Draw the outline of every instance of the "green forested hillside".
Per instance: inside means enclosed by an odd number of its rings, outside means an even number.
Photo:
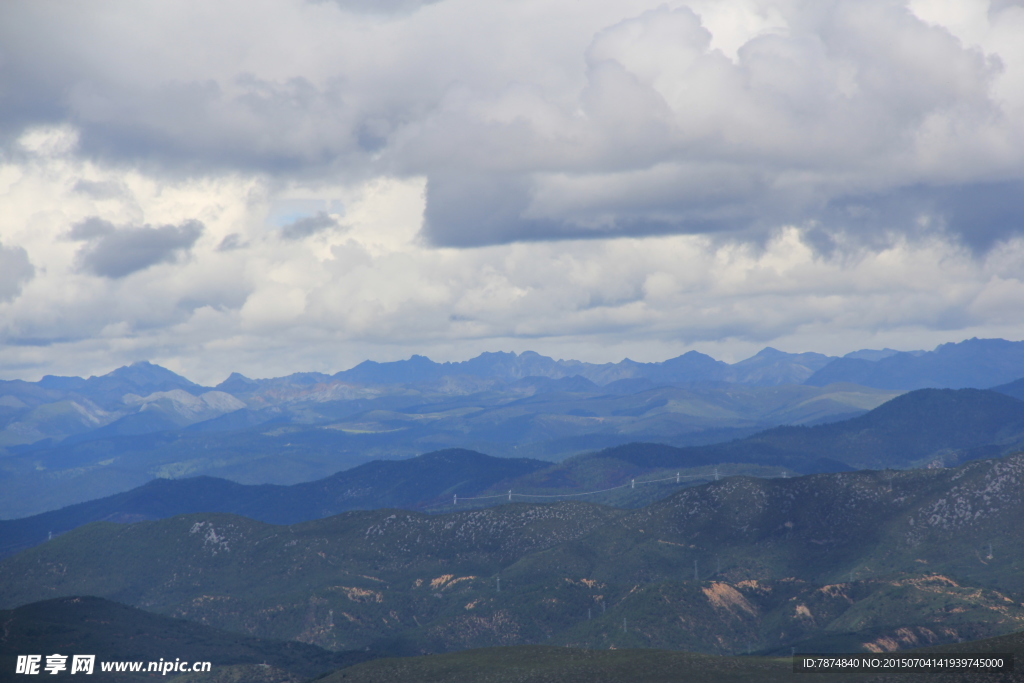
[[[99,598],[74,596],[33,603],[11,610],[0,611],[3,635],[0,639],[0,681],[25,679],[14,675],[16,656],[28,654],[91,654],[97,656],[94,672],[85,679],[95,681],[131,681],[152,680],[152,675],[123,672],[102,674],[99,665],[100,661],[174,661],[175,657],[191,661],[209,661],[219,668],[267,665],[260,681],[304,678],[364,661],[374,656],[365,652],[331,652],[305,643],[268,640],[221,630],[192,622],[162,616]],[[72,675],[66,671],[55,676],[61,680]]]
[[[8,607],[60,595],[94,594],[171,615],[266,637],[297,639],[335,649],[371,647],[406,653],[433,652],[502,644],[550,643],[597,647],[670,647],[720,654],[775,650],[810,640],[840,650],[893,641],[903,647],[1004,633],[1023,628],[1024,504],[1018,492],[1024,477],[1024,454],[1000,460],[972,462],[955,469],[827,474],[788,479],[731,478],[684,490],[639,510],[625,511],[582,503],[518,504],[440,515],[384,510],[353,512],[284,528],[223,514],[197,514],[129,525],[90,524],[0,563],[0,594]]]
[[[347,510],[386,507],[420,508],[430,504],[449,501],[453,495],[472,496],[495,485],[547,467],[550,463],[522,458],[496,458],[463,449],[448,449],[401,461],[376,461],[339,472],[325,479],[288,486],[264,485],[247,486],[223,479],[200,477],[179,480],[159,479],[127,492],[18,520],[0,520],[0,557],[42,542],[54,534],[60,534],[92,521],[128,522],[162,518],[193,512],[229,512],[272,523],[285,524],[325,517]]]

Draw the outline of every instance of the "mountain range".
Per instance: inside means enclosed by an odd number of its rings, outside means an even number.
[[[998,339],[976,339],[944,344],[929,352],[898,352],[875,360],[862,357],[848,357],[836,359],[819,369],[804,382],[809,385],[822,386],[836,382],[849,382],[878,388],[907,390],[927,387],[942,388],[987,388],[1013,381],[1024,366],[1024,342],[1015,342]]]
[[[5,556],[87,523],[97,521],[129,522],[158,519],[194,512],[229,512],[270,523],[287,524],[327,517],[347,510],[386,507],[420,508],[440,500],[449,501],[453,495],[472,496],[490,489],[495,483],[510,481],[551,464],[543,461],[518,458],[495,458],[468,450],[450,449],[400,461],[378,460],[339,472],[324,479],[291,485],[245,485],[219,478],[156,479],[130,491],[22,519],[0,521],[0,556]]]
[[[906,393],[861,416],[844,421],[809,427],[779,427],[728,443],[682,448],[662,444],[634,443],[576,456],[557,464],[528,458],[497,458],[464,449],[448,449],[404,460],[378,460],[344,470],[322,479],[290,485],[245,485],[219,478],[156,479],[130,491],[17,520],[0,521],[0,556],[7,555],[89,522],[104,520],[122,522],[159,519],[192,512],[230,512],[268,523],[288,524],[330,516],[347,510],[391,507],[415,510],[450,509],[454,495],[463,498],[463,505],[498,504],[504,491],[515,491],[516,500],[532,500],[528,496],[577,496],[587,491],[602,490],[641,478],[641,488],[617,489],[589,498],[594,501],[625,507],[639,507],[673,491],[672,472],[681,473],[681,485],[702,483],[716,476],[743,473],[765,476],[865,469],[903,469],[925,465],[955,465],[969,460],[1002,455],[1024,447],[1024,401],[994,391],[929,389]],[[670,481],[649,487],[643,481],[667,477]]]
[[[435,400],[490,392],[518,398],[549,392],[611,395],[632,394],[657,386],[730,385],[769,387],[803,384],[816,387],[844,383],[898,392],[921,388],[986,388],[1024,378],[1024,342],[974,338],[957,344],[944,344],[931,351],[862,350],[837,358],[815,353],[786,353],[770,348],[731,365],[694,351],[662,362],[642,363],[626,359],[617,363],[595,364],[572,360],[557,360],[534,353],[484,353],[468,361],[437,363],[417,354],[407,360],[383,363],[368,361],[333,375],[309,372],[268,379],[251,379],[234,372],[216,387],[204,387],[147,361],[120,368],[102,376],[90,378],[46,376],[37,382],[0,381],[0,446],[32,443],[47,439],[58,440],[103,429],[91,436],[138,434],[188,426],[247,408],[251,414],[233,419],[249,425],[281,417],[282,410],[291,420],[318,419],[326,417],[312,408],[320,404],[346,404],[337,408],[350,415],[374,408],[392,410]],[[210,428],[231,428],[230,420]]]
[[[986,388],[1024,377],[1024,342],[974,338],[963,342],[942,344],[932,351],[860,350],[839,358],[812,352],[788,353],[768,347],[751,357],[731,365],[695,351],[658,363],[641,363],[626,359],[618,363],[595,364],[569,360],[554,360],[535,353],[486,353],[468,361],[451,363],[435,363],[422,356],[413,356],[410,360],[387,363],[368,361],[332,376],[341,381],[363,385],[405,384],[437,381],[444,377],[473,377],[511,381],[531,376],[552,378],[581,377],[602,386],[621,380],[646,379],[660,383],[726,382],[754,386],[772,386],[804,383],[815,386],[844,382],[878,388],[904,391],[921,388]]]
[[[530,656],[515,680],[563,680],[569,675],[633,671],[640,648],[659,648],[638,680],[662,680],[685,665],[722,681],[777,675],[770,659],[736,657],[744,653],[887,651],[996,637],[1024,629],[1024,498],[1024,342],[973,339],[928,351],[860,350],[841,358],[768,349],[732,365],[694,351],[659,363],[587,363],[526,353],[487,353],[460,363],[436,363],[422,356],[391,363],[364,362],[346,371],[254,380],[235,373],[216,386],[204,386],[144,361],[98,376],[0,382],[0,517],[22,517],[0,521],[0,680],[26,649],[92,648],[109,659],[155,659],[172,649],[224,666],[213,680],[288,683],[335,668],[326,680],[453,680],[462,672]],[[368,659],[449,652],[444,658]]]
[[[820,651],[885,650],[1000,635],[1024,628],[1024,541],[1022,534],[1024,454],[947,468],[882,472],[864,471],[769,479],[734,477],[684,489],[640,509],[626,510],[578,502],[537,505],[520,503],[436,515],[388,509],[351,512],[290,526],[276,526],[229,514],[201,513],[131,524],[99,522],[83,526],[0,562],[0,607],[9,608],[57,596],[95,595],[162,614],[266,638],[297,640],[336,650],[364,648],[410,654],[488,646],[539,643],[597,648],[654,647],[723,654],[813,646]]]
[[[632,393],[566,390],[560,385],[575,385],[581,378],[555,380],[532,378],[519,384],[527,393],[491,392],[449,396],[410,394],[369,400],[331,401],[257,410],[244,409],[186,427],[139,434],[110,434],[112,428],[156,414],[152,411],[139,412],[95,431],[71,436],[57,443],[51,441],[8,447],[0,459],[0,518],[21,517],[125,491],[156,478],[208,475],[249,484],[290,484],[313,480],[380,458],[405,458],[445,448],[467,448],[502,457],[529,457],[551,460],[639,440],[684,446],[711,443],[748,435],[778,424],[813,423],[860,414],[899,393],[845,385],[823,387],[665,386],[638,389]]]
[[[732,366],[694,351],[660,363],[593,364],[548,358],[535,353],[486,353],[461,363],[436,363],[421,356],[392,363],[366,362],[338,374],[300,373],[281,378],[253,380],[234,373],[216,387],[203,387],[159,366],[141,362],[92,378],[44,376],[39,382],[0,381],[0,519],[21,517],[129,490],[155,478],[207,475],[247,484],[291,484],[318,479],[377,458],[405,458],[445,448],[467,448],[502,457],[526,457],[554,461],[639,440],[682,447],[724,443],[780,425],[815,425],[858,416],[914,386],[993,386],[1011,395],[1022,391],[1014,382],[1024,376],[1024,342],[973,339],[927,352],[859,351],[838,359],[812,353],[788,354],[770,348]]]

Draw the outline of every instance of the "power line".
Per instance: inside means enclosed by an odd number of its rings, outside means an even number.
[[[628,483],[609,488],[585,492],[550,494],[538,494],[516,493],[509,489],[507,493],[473,497],[463,496],[460,500],[467,501],[506,498],[510,501],[515,497],[524,498],[557,498],[574,497],[598,494],[625,488],[635,489],[636,485],[645,485],[673,481],[680,484],[682,479],[695,479],[708,478],[708,475],[682,475],[678,473],[673,476],[651,480],[643,481],[632,480]],[[453,495],[453,506],[458,504],[459,499],[458,495]],[[443,504],[437,502],[434,506]],[[717,469],[715,475],[717,481]]]

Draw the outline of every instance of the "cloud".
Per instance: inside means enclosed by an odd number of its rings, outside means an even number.
[[[669,234],[715,234],[761,242],[781,225],[796,224],[873,241],[879,231],[911,234],[927,221],[980,251],[1020,231],[1015,221],[985,207],[993,203],[1016,210],[1011,194],[1024,179],[1024,52],[1013,38],[1024,28],[1024,8],[1012,3],[968,2],[956,13],[938,3],[873,0],[864,3],[749,0],[697,1],[675,9],[652,1],[557,3],[531,8],[516,2],[363,3],[359,0],[309,3],[296,1],[260,6],[229,2],[201,10],[188,2],[173,9],[111,3],[54,16],[30,4],[5,7],[0,36],[10,56],[0,77],[0,88],[16,94],[4,113],[7,130],[65,120],[79,127],[81,152],[121,163],[155,164],[168,173],[268,173],[282,180],[337,178],[356,183],[380,177],[428,178],[426,239],[456,247],[519,241]],[[885,227],[839,219],[846,205],[884,216]],[[918,207],[911,219],[891,209],[894,204]],[[967,199],[980,192],[989,200],[983,207]],[[259,42],[268,32],[280,37],[272,46]]]
[[[100,182],[83,179],[79,179],[74,186],[75,191],[80,192],[97,199],[116,199],[125,196],[126,190],[122,184],[112,181]]]
[[[76,254],[81,269],[103,277],[118,279],[157,264],[175,262],[183,252],[187,252],[203,232],[204,226],[199,221],[190,220],[178,225],[127,227],[117,228],[109,222],[93,217],[74,225],[68,233],[68,239],[87,242]]]
[[[224,237],[218,245],[217,247],[217,251],[231,251],[242,248],[245,246],[239,233],[231,233]]]
[[[845,3],[826,3],[811,13],[804,4],[789,5],[785,29],[748,39],[732,59],[712,47],[712,35],[692,9],[662,7],[622,21],[597,33],[587,51],[587,81],[578,100],[579,116],[557,120],[540,102],[474,101],[436,115],[442,119],[409,145],[426,145],[429,136],[460,134],[468,143],[452,162],[467,170],[429,173],[428,232],[438,243],[455,245],[537,238],[678,233],[767,234],[780,224],[827,223],[832,205],[851,200],[883,213],[891,202],[912,206],[974,246],[991,245],[993,234],[1015,234],[1021,226],[969,201],[949,201],[949,195],[983,193],[1000,206],[1017,201],[1007,182],[973,181],[972,176],[1003,171],[1010,156],[1014,174],[1020,177],[1024,151],[1021,125],[1011,122],[989,94],[1005,68],[1000,60],[965,45],[944,29],[924,23],[895,3],[878,2],[855,9]],[[889,210],[884,231],[914,231],[919,214],[907,221]],[[1003,138],[1013,149],[995,149],[993,136]],[[454,136],[432,147],[456,147]],[[858,225],[868,235],[879,227]],[[502,162],[515,170],[497,170]]]
[[[0,304],[0,374],[30,376],[56,372],[97,373],[134,358],[149,357],[201,381],[219,382],[232,369],[257,377],[311,369],[333,372],[368,358],[386,360],[421,353],[443,360],[465,358],[485,350],[528,350],[595,361],[664,359],[693,348],[736,360],[767,346],[838,353],[868,347],[920,348],[972,336],[1024,337],[1018,306],[1024,291],[1024,240],[1014,236],[980,256],[941,231],[890,235],[873,243],[854,242],[837,232],[829,249],[817,247],[813,230],[796,226],[776,228],[763,242],[715,239],[703,234],[523,241],[458,249],[431,246],[420,234],[428,199],[427,180],[376,180],[356,185],[282,184],[264,176],[188,178],[173,180],[67,158],[43,157],[19,169],[20,175],[1,200],[0,231],[6,236],[3,254],[22,264],[44,264],[18,296]],[[325,229],[314,239],[282,239],[273,219],[284,209],[313,205],[345,206],[345,230]],[[75,188],[80,177],[101,184],[121,179],[122,193],[91,195]],[[140,268],[127,277],[116,276],[150,261],[185,254],[173,268]],[[87,262],[84,254],[114,253],[116,263]],[[139,239],[152,248],[139,252],[114,246]],[[0,178],[15,178],[11,164],[0,164]],[[191,220],[202,220],[202,234],[190,233]]]
[[[524,3],[518,0],[365,3],[361,0],[134,3],[103,0],[54,13],[39,3],[0,3],[1,89],[0,128],[0,334],[5,367],[58,369],[52,363],[110,364],[114,350],[131,360],[146,356],[213,376],[221,366],[259,375],[421,353],[455,360],[482,350],[532,348],[562,356],[663,358],[691,348],[757,350],[756,345],[843,352],[864,346],[922,347],[971,335],[1024,337],[1019,319],[1024,225],[1024,10],[1018,2],[866,0],[855,5],[837,0],[694,0],[683,7],[650,0]],[[31,349],[17,340],[50,340]]]
[[[1002,242],[1024,233],[1024,179],[987,182],[967,183],[936,187],[921,184],[889,191],[858,195],[837,197],[829,202],[820,214],[821,222],[835,232],[885,239],[895,233],[906,234],[940,232],[958,239],[978,255],[984,254]]]
[[[321,232],[339,227],[338,221],[333,217],[322,211],[314,215],[296,220],[282,227],[281,231],[282,237],[288,240],[296,240],[305,238]]]
[[[23,286],[35,276],[35,269],[30,261],[24,248],[18,247],[6,247],[0,242],[0,302],[11,300],[20,294]]]

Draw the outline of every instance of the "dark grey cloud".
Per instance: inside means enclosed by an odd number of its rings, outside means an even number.
[[[1014,236],[1024,234],[1024,181],[1007,181],[995,183],[972,183],[946,188],[931,188],[930,194],[934,195],[938,214],[947,230],[958,236],[977,253],[985,252],[997,244]]]
[[[674,234],[709,234],[761,243],[775,226],[787,224],[805,226],[811,244],[827,254],[838,244],[833,238],[844,234],[843,243],[883,246],[895,235],[942,234],[963,244],[979,257],[1006,240],[1024,234],[1024,180],[941,185],[916,184],[878,192],[847,194],[832,198],[770,196],[769,188],[746,188],[745,196],[687,197],[683,187],[675,201],[661,197],[644,207],[620,206],[603,216],[596,210],[564,220],[531,216],[532,193],[529,177],[513,174],[460,174],[448,173],[430,175],[427,186],[424,231],[432,243],[444,246],[479,246],[506,242]]]
[[[805,207],[776,192],[754,173],[731,166],[721,170],[709,167],[666,171],[658,178],[633,178],[610,174],[584,174],[544,187],[545,181],[530,174],[507,172],[439,172],[428,175],[423,232],[433,244],[445,246],[479,246],[512,242],[683,234],[711,234],[756,241],[770,234],[770,229],[782,223],[804,221],[807,214],[801,212]],[[567,196],[579,193],[551,217],[536,207],[563,193]]]
[[[68,234],[68,238],[75,241],[83,241],[90,240],[114,233],[117,229],[112,223],[96,217],[91,217],[72,226]]]
[[[224,252],[231,251],[242,248],[246,245],[239,233],[231,233],[223,238],[217,247],[217,251]]]
[[[968,183],[943,186],[916,185],[878,193],[842,196],[832,200],[813,217],[833,231],[868,243],[882,241],[894,234],[945,234],[959,241],[978,255],[984,254],[996,245],[1024,232],[1024,180],[980,183]]]
[[[39,35],[33,29],[41,23],[41,8],[17,3],[2,3],[0,7],[0,92],[3,96],[3,105],[0,109],[0,142],[10,143],[26,128],[34,125],[57,124],[67,121],[69,113],[61,95],[62,90],[71,86],[77,74],[77,65],[65,63],[59,47],[47,44],[48,59],[37,61],[26,57],[40,50]]]
[[[532,237],[536,239],[548,235],[555,238],[565,230],[549,221],[531,221],[523,217],[529,201],[529,188],[525,178],[512,174],[476,174],[438,173],[430,176],[427,183],[425,216],[423,230],[432,243],[442,245],[475,246]]]
[[[6,247],[0,244],[0,302],[12,300],[21,292],[22,286],[33,278],[35,274],[35,269],[31,263],[25,250],[20,247]]]
[[[174,262],[191,248],[203,232],[204,225],[196,220],[187,221],[179,225],[117,227],[102,219],[90,218],[73,226],[67,237],[73,240],[85,242],[76,255],[81,269],[99,276],[115,279],[121,278],[159,263]]]
[[[517,54],[525,9],[503,5],[472,16],[496,19],[476,25],[436,21],[447,5],[426,0],[322,0],[310,6],[281,4],[260,17],[264,27],[278,22],[291,42],[359,28],[373,39],[403,41],[382,54],[325,50],[323,60],[258,44],[260,32],[232,32],[235,8],[224,6],[195,34],[160,25],[160,13],[132,3],[70,8],[58,16],[35,2],[0,5],[0,92],[5,93],[0,129],[12,136],[38,123],[68,123],[77,130],[83,155],[177,173],[255,172],[294,178],[358,182],[385,175],[427,177],[426,235],[435,245],[462,246],[576,238],[703,232],[760,241],[783,224],[822,225],[821,230],[856,232],[867,241],[887,232],[916,232],[922,215],[979,253],[1020,231],[1019,177],[995,184],[982,179],[1011,175],[1024,158],[1022,120],[994,95],[999,77],[1021,67],[1002,68],[1000,58],[956,38],[949,30],[917,18],[904,2],[736,3],[736,15],[777,14],[785,29],[748,36],[730,56],[714,47],[715,31],[743,30],[713,25],[688,8],[630,6],[623,17],[599,3],[603,24],[570,21],[532,37],[539,52]],[[338,225],[320,214],[283,227],[280,236],[295,241]],[[83,267],[108,274],[126,272],[99,257],[111,237],[98,237],[83,250]],[[137,25],[143,50],[137,66],[122,59],[136,44],[109,26]],[[991,0],[988,18],[999,22],[1020,0]],[[98,198],[117,189],[81,182],[78,190]],[[554,2],[552,18],[562,22],[568,3]],[[195,51],[194,60],[175,59],[183,48]],[[988,149],[991,140],[1006,140],[1001,149]],[[387,15],[357,19],[351,13]],[[228,238],[222,251],[240,246]]]
[[[123,183],[111,181],[93,181],[81,179],[74,184],[74,190],[95,199],[101,200],[122,198],[126,197],[129,193]]]
[[[1005,9],[1013,7],[1024,7],[1024,0],[990,0],[988,11],[990,18],[993,14],[997,14]]]
[[[125,161],[150,163],[168,172],[240,169],[282,174],[320,172],[331,165],[365,163],[367,152],[361,147],[353,128],[359,125],[337,82],[319,86],[300,76],[278,81],[242,73],[226,85],[211,81],[159,83],[141,93],[114,83],[80,82],[68,90],[66,115],[76,121],[81,132],[80,147],[87,154]]]
[[[305,238],[321,232],[339,227],[339,222],[325,212],[319,212],[313,216],[305,217],[294,221],[282,227],[281,232],[282,237],[289,240],[297,240]]]

